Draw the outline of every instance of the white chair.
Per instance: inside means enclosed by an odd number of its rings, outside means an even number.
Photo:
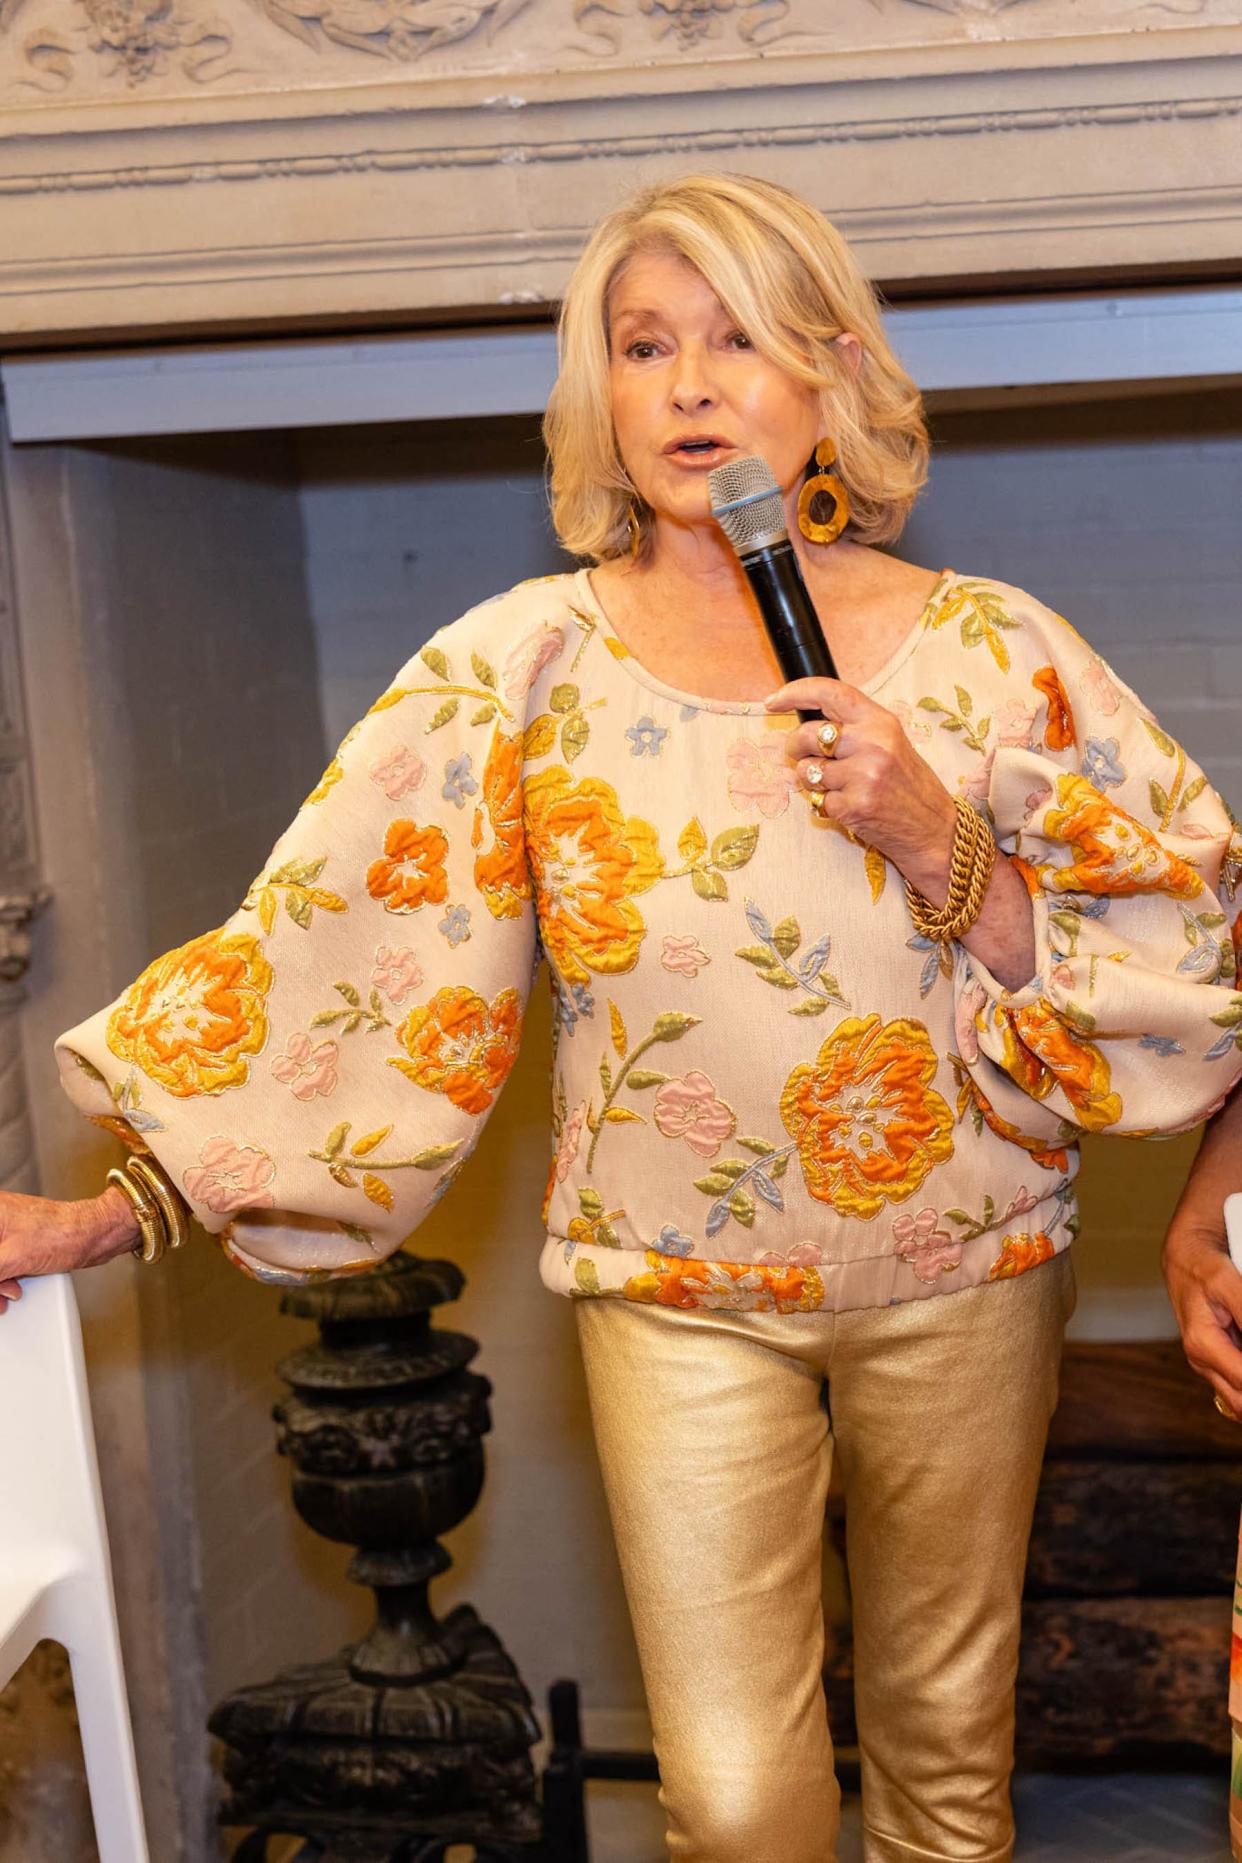
[[[120,1648],[77,1305],[68,1275],[23,1280],[23,1295],[0,1320],[0,1686],[6,1684],[41,1638],[55,1638],[69,1654],[100,1863],[149,1863]]]

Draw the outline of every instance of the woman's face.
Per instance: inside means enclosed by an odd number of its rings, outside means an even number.
[[[710,520],[707,474],[715,466],[749,453],[763,456],[787,498],[799,483],[821,431],[819,396],[755,350],[699,271],[678,255],[639,252],[625,265],[608,298],[612,417],[621,458],[642,499],[661,517],[693,526]]]

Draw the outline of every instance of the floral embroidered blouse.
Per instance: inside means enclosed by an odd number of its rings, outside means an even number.
[[[583,571],[519,585],[440,629],[351,731],[232,918],[152,963],[120,996],[56,1043],[63,1083],[82,1111],[156,1153],[236,1264],[272,1282],[367,1269],[407,1238],[466,1163],[515,1059],[530,990],[545,956],[556,1010],[541,1278],[554,1291],[694,1307],[796,1311],[885,1305],[1023,1273],[1066,1247],[1075,1232],[1076,1141],[1083,1131],[1141,1136],[1190,1126],[1219,1104],[1242,1070],[1236,886],[1240,848],[1225,807],[1196,766],[1067,622],[1018,588],[944,571],[916,627],[865,689],[896,714],[922,757],[992,821],[1034,897],[1039,974],[1009,992],[960,946],[943,953],[913,933],[899,874],[812,809],[783,746],[796,716],[673,690],[615,638]]]

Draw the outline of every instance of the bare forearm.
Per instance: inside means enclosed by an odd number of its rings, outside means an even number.
[[[1186,1241],[1210,1239],[1215,1246],[1224,1247],[1223,1203],[1227,1196],[1242,1191],[1242,1085],[1233,1091],[1223,1107],[1209,1120],[1198,1152],[1172,1220],[1165,1246],[1166,1254]]]

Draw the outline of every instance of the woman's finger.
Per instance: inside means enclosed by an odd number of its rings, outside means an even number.
[[[14,1279],[0,1280],[0,1297],[11,1300],[20,1299],[22,1291],[20,1283]]]
[[[858,719],[875,706],[875,702],[847,682],[815,676],[793,680],[765,697],[764,704],[768,711],[795,711],[815,709],[839,722]]]
[[[1214,1375],[1208,1380],[1216,1395],[1227,1408],[1229,1415],[1234,1422],[1242,1423],[1242,1390]]]

